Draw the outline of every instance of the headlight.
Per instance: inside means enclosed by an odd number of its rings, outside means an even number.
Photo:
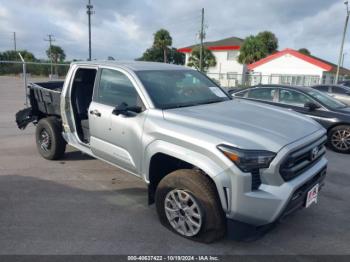
[[[257,170],[263,168],[268,168],[270,164],[276,155],[275,153],[269,151],[261,150],[245,150],[226,145],[218,145],[217,148],[227,157],[233,162],[244,172],[252,172],[253,170]]]

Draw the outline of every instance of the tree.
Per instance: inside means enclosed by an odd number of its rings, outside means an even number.
[[[268,51],[267,47],[264,43],[262,39],[254,36],[250,36],[245,39],[245,40],[240,50],[240,53],[238,59],[239,63],[244,64],[250,64],[259,60],[265,57],[269,54]]]
[[[169,54],[169,63],[181,65],[184,65],[185,63],[185,57],[186,57],[184,53],[178,52],[176,48],[171,48]]]
[[[20,52],[25,61],[35,61],[36,59],[33,53],[30,52],[26,50],[15,51],[13,50],[9,50],[0,54],[1,60],[14,61],[20,60],[20,58],[18,54],[18,52]]]
[[[64,51],[60,46],[52,45],[51,46],[51,51],[49,47],[46,51],[46,53],[49,59],[51,60],[51,57],[54,63],[63,62],[65,60],[66,56]]]
[[[216,61],[215,57],[212,52],[208,49],[207,48],[203,48],[203,57],[202,62],[203,70],[206,71],[207,71],[209,67],[213,67],[216,66]],[[189,58],[187,66],[193,67],[197,69],[198,71],[200,68],[200,48],[198,47],[193,48],[193,49]]]
[[[135,60],[142,61],[165,62],[164,61],[164,53],[162,49],[153,46],[153,47],[147,49],[140,58],[139,58]],[[167,59],[168,63],[174,64],[178,64],[183,65],[185,62],[185,56],[182,52],[178,52],[176,48],[167,48]]]
[[[278,45],[278,40],[276,36],[272,32],[268,31],[264,31],[257,34],[259,35],[255,36],[262,41],[265,46],[267,50],[268,55],[273,53],[277,51]]]
[[[312,55],[311,54],[311,53],[308,49],[304,48],[300,48],[298,51],[298,52],[308,56]]]
[[[20,52],[25,61],[29,62],[36,61],[36,59],[33,53],[29,52],[26,50],[15,51],[13,50],[7,50],[9,51],[4,51],[2,54],[0,51],[0,60],[7,61],[20,61],[20,56],[19,58],[18,52]],[[22,65],[20,64],[10,63],[3,64],[1,64],[0,67],[0,75],[13,74],[17,74],[22,73]],[[32,67],[28,66],[26,69],[32,73]]]
[[[163,52],[163,62],[166,63],[167,63],[167,52],[168,48],[172,45],[172,38],[167,30],[163,29],[159,29],[154,35],[154,41],[153,46],[157,48],[160,48]]]
[[[241,48],[239,57],[238,61],[243,64],[249,64],[257,61],[277,51],[278,45],[278,40],[276,36],[271,32],[267,31],[259,32],[256,36],[250,36],[246,38]]]

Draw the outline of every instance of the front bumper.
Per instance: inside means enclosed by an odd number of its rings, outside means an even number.
[[[324,180],[326,176],[326,167],[294,191],[287,204],[277,219],[271,223],[259,226],[254,225],[244,222],[228,218],[227,219],[227,234],[230,239],[241,240],[250,240],[258,238],[267,232],[287,216],[304,207],[305,205],[307,194],[312,188],[314,185],[319,184],[319,190],[321,190],[324,185]]]
[[[272,223],[279,219],[283,214],[286,215],[299,207],[302,196],[300,189],[304,189],[309,181],[313,181],[320,173],[325,172],[327,164],[327,160],[324,155],[317,159],[311,166],[296,177],[288,181],[284,181],[279,173],[280,165],[288,154],[298,147],[303,147],[316,139],[321,138],[324,134],[322,132],[308,137],[293,144],[281,150],[268,169],[261,171],[261,178],[262,182],[257,190],[252,190],[252,175],[249,173],[242,173],[234,164],[220,174],[214,177],[214,180],[218,189],[221,202],[227,218],[232,220],[246,223],[250,225],[261,226]],[[294,200],[298,199],[298,203],[290,200]],[[298,194],[299,198],[294,194]]]
[[[258,190],[251,190],[252,179],[250,174],[244,173],[237,174],[238,170],[226,170],[225,175],[226,181],[218,176],[214,178],[216,184],[218,188],[221,186],[224,197],[220,198],[225,200],[221,202],[227,218],[247,223],[252,225],[259,226],[272,223],[280,217],[289,204],[295,192],[296,192],[311,180],[318,176],[322,172],[326,169],[327,161],[325,157],[323,156],[309,169],[302,174],[290,181],[277,185],[272,185],[262,184]]]

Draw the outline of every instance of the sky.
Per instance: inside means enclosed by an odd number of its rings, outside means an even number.
[[[334,63],[337,62],[346,13],[345,4],[340,0],[257,0],[251,1],[241,0],[102,0],[91,0],[95,11],[92,17],[92,59],[106,59],[111,56],[119,60],[128,60],[140,57],[145,50],[152,45],[154,32],[161,28],[168,29],[173,39],[173,46],[178,48],[194,44],[199,42],[198,36],[201,18],[201,8],[205,8],[205,15],[206,41],[211,41],[233,36],[244,38],[265,30],[271,31],[279,38],[279,49],[290,48],[307,48],[314,55]],[[25,49],[34,53],[37,58],[45,58],[45,51],[48,47],[48,42],[44,41],[48,34],[53,34],[55,39],[54,44],[62,47],[65,51],[68,60],[75,59],[86,59],[88,55],[88,21],[86,11],[87,0],[0,0],[0,52],[6,50],[13,49],[13,31],[17,34],[17,49]],[[350,55],[349,30],[347,35],[344,49],[346,53],[344,65],[350,68]]]

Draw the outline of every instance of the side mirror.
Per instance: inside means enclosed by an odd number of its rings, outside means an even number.
[[[134,107],[129,106],[124,102],[117,106],[116,106],[112,112],[112,114],[117,115],[133,116],[134,115],[142,112],[142,108],[139,106],[132,106]]]
[[[319,108],[320,108],[320,106],[313,102],[306,102],[304,105],[304,107],[310,110],[311,111],[313,111]]]

